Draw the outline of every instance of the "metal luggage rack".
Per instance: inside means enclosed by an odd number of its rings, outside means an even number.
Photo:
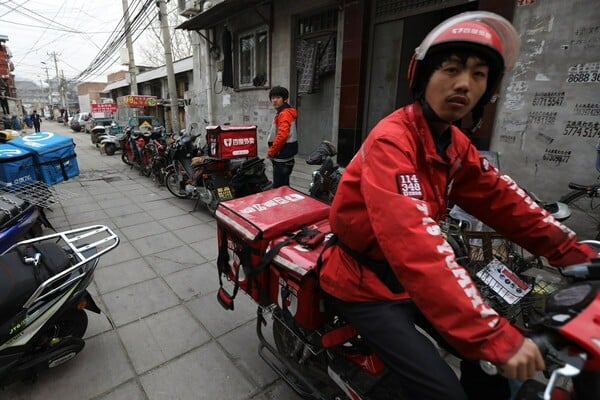
[[[51,186],[41,181],[37,181],[33,183],[12,188],[4,187],[0,189],[0,195],[4,192],[13,194],[25,201],[31,204],[44,208],[50,208],[62,200],[66,200],[78,196],[76,194],[55,186]]]
[[[83,278],[91,268],[92,264],[87,264],[97,259],[104,254],[114,249],[119,243],[119,238],[109,227],[102,225],[93,225],[85,227],[69,230],[19,242],[7,249],[3,254],[5,254],[17,247],[50,240],[54,241],[65,248],[69,252],[76,256],[78,262],[43,282],[39,286],[22,307],[26,309],[36,302],[48,297],[68,286],[73,282]],[[91,250],[95,253],[90,254]]]

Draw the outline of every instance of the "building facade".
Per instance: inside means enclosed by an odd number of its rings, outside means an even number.
[[[259,151],[266,152],[266,138],[274,113],[267,97],[268,90],[277,84],[288,87],[291,93],[290,103],[297,108],[300,155],[306,155],[324,138],[338,144],[338,163],[346,165],[376,122],[397,108],[411,102],[406,74],[414,49],[431,29],[444,19],[464,11],[481,10],[496,12],[513,22],[522,38],[522,52],[516,67],[506,75],[495,102],[487,107],[483,127],[471,138],[479,149],[500,151],[501,168],[533,191],[555,198],[566,192],[568,182],[576,178],[592,181],[599,175],[594,167],[595,145],[600,136],[598,106],[592,95],[597,92],[600,52],[600,9],[583,0],[564,2],[560,0],[478,0],[318,0],[310,1],[276,0],[226,0],[222,1],[180,0],[180,13],[190,18],[177,28],[189,31],[193,38],[194,84],[187,93],[186,116],[201,126],[218,123],[249,123],[258,125]]]

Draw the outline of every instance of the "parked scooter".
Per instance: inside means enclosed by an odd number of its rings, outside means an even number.
[[[31,380],[44,370],[63,364],[77,355],[85,345],[83,338],[88,321],[85,309],[98,313],[100,310],[87,290],[100,257],[118,245],[120,239],[106,226],[96,225],[62,232],[20,242],[12,246],[0,256],[0,353],[0,387],[21,380]]]
[[[50,223],[47,219],[43,208],[25,201],[13,194],[0,191],[0,252],[4,251],[20,240],[40,236],[42,235],[42,226],[52,227]]]
[[[197,199],[196,206],[200,203],[204,203],[213,214],[219,202],[260,192],[269,189],[273,183],[266,177],[264,159],[256,157],[245,159],[220,159],[204,156],[192,157],[199,152],[192,146],[196,136],[185,134],[179,137],[168,147],[171,160],[171,164],[165,177],[165,184],[170,192],[178,198]]]
[[[319,169],[313,171],[312,178],[309,189],[309,194],[313,197],[331,203],[337,189],[343,170],[333,159],[337,152],[336,147],[330,141],[323,141],[310,153],[306,161],[310,165],[320,165]]]

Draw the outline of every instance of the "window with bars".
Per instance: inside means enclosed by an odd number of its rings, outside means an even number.
[[[238,84],[239,88],[264,87],[268,85],[269,81],[268,61],[269,57],[269,32],[266,26],[261,27],[239,34],[237,42],[238,68]]]

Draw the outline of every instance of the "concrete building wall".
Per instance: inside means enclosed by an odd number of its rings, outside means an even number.
[[[491,148],[501,153],[501,169],[510,175],[524,187],[549,200],[554,200],[568,191],[568,182],[592,183],[596,181],[599,172],[595,170],[596,146],[600,138],[600,101],[598,96],[600,87],[600,7],[588,0],[518,1],[513,22],[521,36],[521,51],[517,64],[505,77],[500,95]]]
[[[295,15],[333,5],[337,2],[329,0],[317,0],[309,2],[301,2],[293,0],[283,0],[274,3],[270,35],[271,44],[270,53],[270,77],[268,87],[264,87],[234,90],[222,86],[220,61],[207,56],[206,40],[196,33],[192,33],[192,46],[197,46],[194,52],[194,82],[200,82],[192,86],[185,97],[190,100],[186,108],[186,128],[190,127],[195,122],[200,132],[204,131],[206,124],[256,124],[257,128],[259,154],[264,156],[267,149],[266,141],[272,120],[275,113],[268,98],[268,92],[271,86],[282,85],[292,90],[293,42],[293,23]],[[260,7],[260,15],[250,9],[242,15],[228,19],[227,25],[233,36],[233,48],[235,52],[236,34],[268,23],[261,16],[270,16],[270,6]],[[221,37],[224,25],[220,24],[215,28],[215,35],[210,40],[221,47]],[[237,71],[234,66],[234,76]]]

